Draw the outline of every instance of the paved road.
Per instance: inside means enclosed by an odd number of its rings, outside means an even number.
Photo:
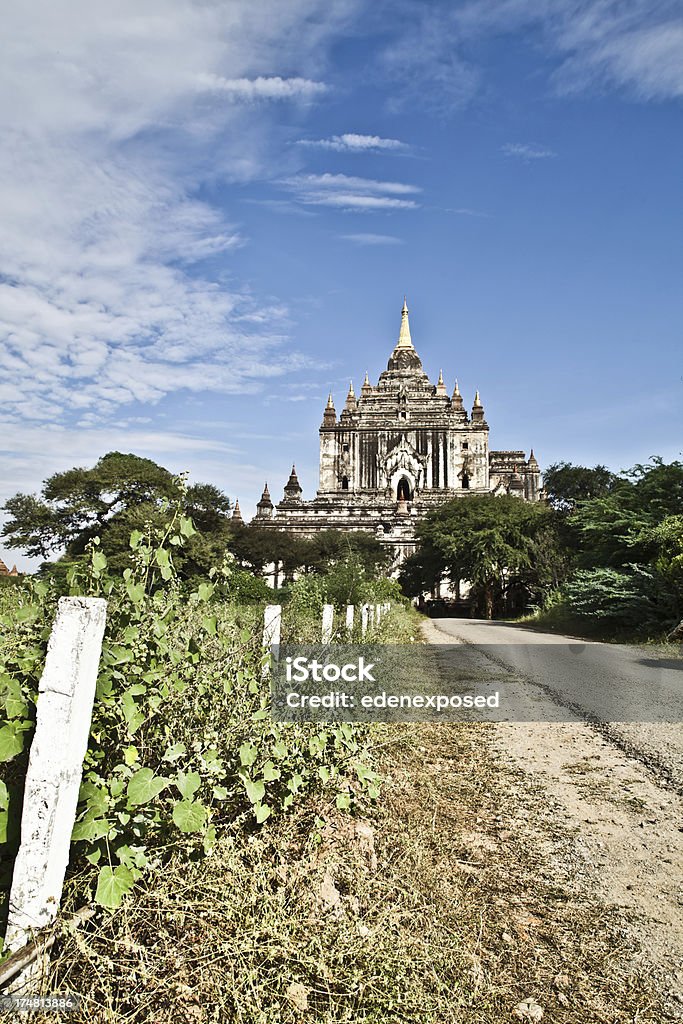
[[[502,681],[511,718],[543,721],[585,719],[594,723],[608,738],[655,769],[661,780],[683,789],[683,659],[661,657],[643,647],[588,642],[567,637],[533,631],[500,621],[453,619],[433,619],[443,643],[466,643],[471,657],[490,666],[489,676]]]

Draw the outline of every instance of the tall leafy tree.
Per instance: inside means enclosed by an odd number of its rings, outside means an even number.
[[[667,517],[683,514],[683,463],[677,462],[666,464],[659,458],[653,458],[649,464],[640,464],[624,474],[620,484],[614,487],[611,493],[578,503],[567,522],[577,554],[577,562],[580,567],[601,566],[617,567],[634,563],[649,561],[653,553],[651,531]]]
[[[544,505],[528,503],[511,496],[474,495],[451,501],[431,511],[418,527],[419,548],[416,558],[409,563],[403,574],[410,586],[415,587],[415,571],[420,564],[425,568],[424,583],[429,585],[437,568],[452,581],[467,580],[472,584],[474,596],[480,600],[484,616],[491,618],[496,607],[500,607],[512,588],[522,588],[529,597],[533,579],[535,540],[552,524],[553,512]]]
[[[562,461],[548,466],[543,475],[543,486],[550,504],[560,511],[569,511],[575,508],[578,502],[605,496],[620,486],[627,486],[627,482],[609,470],[603,465],[597,465],[591,468]]]
[[[23,549],[28,555],[47,558],[61,551],[65,560],[78,559],[93,538],[98,536],[112,568],[121,568],[129,558],[129,539],[132,529],[144,530],[147,523],[162,524],[169,504],[180,500],[186,515],[191,516],[198,531],[179,556],[187,572],[206,571],[225,549],[229,527],[230,500],[213,485],[199,484],[187,488],[180,479],[153,461],[133,454],[111,452],[104,456],[91,468],[75,468],[55,474],[46,481],[39,496],[18,494],[8,500],[3,508],[9,515],[1,533],[8,547]]]

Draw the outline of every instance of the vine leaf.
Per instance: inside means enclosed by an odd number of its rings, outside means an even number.
[[[100,905],[111,910],[117,909],[120,905],[123,897],[134,885],[134,878],[132,872],[122,864],[113,869],[107,865],[99,871],[95,900]]]
[[[201,832],[206,824],[208,815],[206,807],[197,801],[183,800],[174,806],[172,815],[174,823],[181,831],[186,833]]]
[[[147,803],[156,798],[163,789],[169,784],[169,779],[162,777],[155,777],[154,773],[151,768],[140,768],[129,780],[127,789],[128,803],[133,806]]]
[[[176,785],[182,797],[186,800],[190,800],[201,785],[201,778],[198,772],[191,772],[187,773],[180,771],[177,776],[176,781]]]
[[[262,801],[265,795],[265,788],[264,784],[261,780],[253,781],[245,778],[244,781],[245,789],[250,803],[257,805]]]

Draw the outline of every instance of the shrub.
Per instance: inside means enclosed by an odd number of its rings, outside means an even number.
[[[577,571],[563,589],[568,608],[576,615],[601,620],[613,626],[626,628],[647,629],[664,623],[675,617],[675,603],[672,593],[659,573],[650,567],[634,564],[622,569],[600,568]]]
[[[117,577],[109,576],[106,558],[96,541],[89,546],[87,561],[71,572],[70,592],[107,597],[107,623],[73,841],[78,864],[98,869],[91,877],[97,903],[113,909],[146,869],[159,867],[171,849],[193,857],[211,851],[219,826],[240,820],[252,827],[290,808],[300,796],[317,786],[331,784],[340,808],[351,806],[356,791],[374,792],[376,775],[363,763],[366,731],[349,725],[279,724],[270,719],[268,683],[263,679],[260,616],[251,629],[241,627],[232,605],[218,599],[220,589],[206,580],[189,593],[183,591],[174,566],[174,553],[194,531],[193,524],[177,508],[165,526],[131,534],[133,566]],[[26,753],[33,726],[38,686],[54,611],[55,591],[44,581],[18,588],[18,599],[0,608],[3,633],[0,648],[0,703],[8,722],[0,731],[0,756],[11,785],[0,785],[0,829],[9,830],[19,811]],[[294,606],[316,614],[322,598],[307,579],[292,587]]]

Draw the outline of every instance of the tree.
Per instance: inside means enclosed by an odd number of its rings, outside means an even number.
[[[325,530],[308,538],[293,533],[252,525],[248,526],[237,524],[231,529],[229,545],[231,551],[240,563],[254,572],[262,572],[267,565],[274,565],[278,573],[282,570],[286,578],[292,579],[296,572],[325,574],[335,565],[352,557],[359,559],[370,576],[375,576],[387,567],[391,556],[387,548],[372,534],[361,531],[351,533],[335,530]]]
[[[625,481],[602,465],[597,465],[592,468],[575,465],[564,460],[549,466],[543,474],[543,485],[550,504],[559,511],[569,511],[576,507],[578,502],[607,495],[619,485],[625,485]]]
[[[594,566],[616,567],[649,561],[656,551],[651,531],[667,517],[683,514],[683,464],[679,462],[665,463],[659,458],[653,458],[650,464],[639,464],[625,474],[620,483],[609,494],[580,502],[566,520],[572,543],[577,551],[577,564],[583,568]]]
[[[388,548],[379,541],[374,534],[363,531],[346,532],[338,530],[329,529],[316,534],[306,542],[301,567],[310,572],[326,573],[336,564],[352,559],[360,560],[365,567],[367,574],[372,577],[387,569],[391,558]]]
[[[40,496],[18,494],[8,500],[3,508],[10,516],[1,533],[9,547],[23,549],[28,555],[46,558],[60,550],[65,561],[79,560],[91,539],[98,537],[112,569],[121,570],[128,562],[130,553],[129,538],[133,530],[144,530],[149,523],[162,524],[170,503],[180,501],[185,515],[192,517],[198,532],[178,555],[178,567],[182,575],[207,572],[211,565],[223,556],[229,529],[229,499],[217,488],[202,483],[186,488],[183,480],[151,460],[131,454],[112,452],[104,456],[91,468],[75,468],[55,474],[45,482]]]
[[[424,589],[429,589],[435,573],[447,574],[452,582],[467,580],[471,583],[475,599],[480,600],[486,618],[492,618],[495,606],[501,607],[508,592],[521,585],[529,598],[533,577],[535,542],[543,530],[551,527],[555,513],[544,505],[528,503],[512,496],[473,495],[450,501],[431,511],[417,529],[419,545],[417,556],[410,562],[405,577],[409,587],[414,590],[416,581],[415,574],[421,564],[425,568]]]

